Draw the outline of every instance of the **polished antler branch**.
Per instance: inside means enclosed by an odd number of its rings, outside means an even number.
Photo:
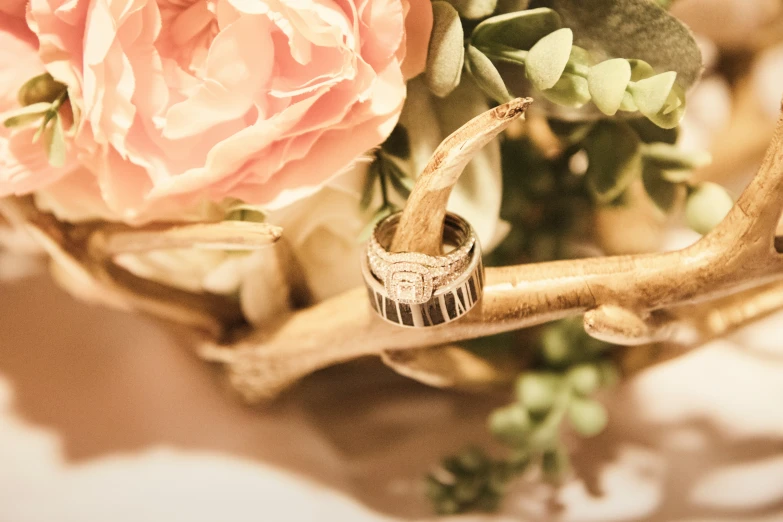
[[[669,318],[664,312],[783,279],[783,259],[775,247],[775,231],[783,202],[783,121],[781,117],[760,170],[725,219],[714,231],[692,246],[679,252],[572,260],[486,269],[485,293],[481,303],[462,320],[437,328],[407,329],[385,323],[374,315],[368,304],[365,290],[358,288],[294,314],[275,331],[256,331],[232,346],[204,345],[200,354],[207,359],[227,363],[232,384],[249,400],[270,396],[310,372],[340,362],[393,349],[411,349],[463,340],[531,326],[569,316],[586,313],[586,328],[593,336],[630,344],[673,338],[682,322]],[[467,163],[464,154],[444,154],[433,157],[434,168],[416,184],[394,247],[432,252],[438,249],[447,193],[458,177],[454,173]],[[464,133],[460,142],[449,137],[445,143],[453,150],[477,142],[471,133],[482,132],[470,122],[454,134]]]

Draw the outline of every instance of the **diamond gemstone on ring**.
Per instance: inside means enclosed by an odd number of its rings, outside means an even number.
[[[432,297],[433,289],[433,283],[432,276],[427,268],[419,264],[407,262],[399,262],[392,264],[386,276],[384,281],[387,292],[390,298],[398,302],[406,304],[419,304],[427,302]]]

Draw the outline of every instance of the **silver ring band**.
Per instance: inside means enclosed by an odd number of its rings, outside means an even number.
[[[448,214],[444,227],[444,239],[456,248],[444,256],[430,256],[414,253],[389,253],[382,245],[390,243],[399,220],[399,213],[386,218],[377,225],[375,233],[362,260],[362,269],[372,308],[386,321],[402,326],[417,327],[435,326],[453,321],[466,314],[480,299],[483,293],[483,268],[480,245],[469,224],[456,214]],[[373,250],[373,243],[382,249],[381,254]]]

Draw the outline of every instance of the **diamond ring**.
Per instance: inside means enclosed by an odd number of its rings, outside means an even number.
[[[389,216],[377,224],[367,247],[367,252],[363,259],[363,274],[367,286],[372,307],[382,318],[396,324],[415,327],[432,326],[453,321],[468,312],[481,297],[483,285],[483,268],[479,243],[470,225],[461,217],[451,213],[447,213],[444,225],[443,243],[452,250],[439,256],[433,256],[412,252],[393,253],[388,251],[401,215],[397,213]]]

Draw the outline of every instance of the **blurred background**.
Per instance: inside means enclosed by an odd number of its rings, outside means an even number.
[[[32,242],[17,234],[1,232],[0,244],[13,245],[0,253],[0,522],[130,520],[330,521],[425,520],[432,517],[432,507],[424,495],[422,478],[442,456],[460,451],[468,443],[493,446],[485,425],[488,413],[508,397],[431,389],[400,376],[373,360],[362,360],[315,374],[269,405],[246,407],[232,394],[218,371],[194,357],[187,336],[140,317],[77,302],[55,286],[42,262],[31,262]],[[566,434],[575,473],[560,489],[545,484],[534,474],[515,481],[498,515],[465,515],[463,520],[666,521],[783,521],[783,313],[680,356],[652,366],[600,396],[609,411],[609,425],[602,434],[586,440]],[[783,95],[783,2],[776,0],[678,0],[671,10],[696,32],[705,60],[705,77],[689,96],[682,141],[712,151],[714,163],[696,173],[701,179],[719,182],[737,195],[755,171],[767,146]],[[664,238],[667,249],[685,245],[699,237],[688,231],[673,231]]]

